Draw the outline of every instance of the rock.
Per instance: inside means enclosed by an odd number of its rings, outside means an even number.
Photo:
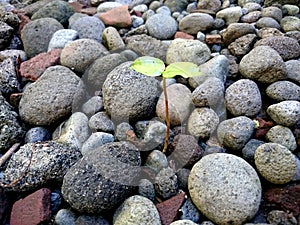
[[[191,62],[196,64],[199,65],[207,61],[210,57],[211,52],[207,45],[197,40],[181,39],[174,39],[176,40],[172,40],[167,52],[166,59],[167,64],[170,64],[174,62]]]
[[[181,190],[188,191],[188,179],[190,172],[190,170],[185,168],[180,168],[176,171],[176,175],[177,177],[179,190]]]
[[[155,205],[159,213],[162,224],[163,225],[168,225],[175,221],[178,216],[180,208],[182,205],[185,199],[185,194],[184,192],[180,192],[175,196],[174,196],[171,198]]]
[[[198,33],[200,31],[206,31],[212,29],[214,24],[214,19],[211,15],[203,13],[193,13],[184,17],[179,23],[179,30],[186,33],[194,35]]]
[[[254,34],[247,34],[237,39],[228,46],[228,48],[233,55],[237,57],[242,57],[251,51],[252,48],[257,39],[257,36]]]
[[[269,17],[273,18],[279,22],[280,22],[283,16],[282,11],[280,8],[273,6],[269,6],[271,7],[267,7],[263,8],[261,12],[262,12],[262,17]]]
[[[21,32],[21,37],[24,47],[24,51],[25,51],[28,58],[31,58],[38,54],[43,52],[47,52],[49,43],[53,34],[57,31],[63,29],[63,26],[56,20],[52,18],[40,18],[42,19],[37,19],[30,22],[25,25]]]
[[[260,37],[262,39],[275,36],[283,36],[284,34],[279,30],[275,28],[272,28],[267,27],[259,29],[258,33],[257,31],[258,37]]]
[[[132,131],[133,133],[133,128],[129,123],[123,122],[119,124],[118,124],[116,128],[115,135],[116,140],[121,141],[126,141],[127,139],[127,132]]]
[[[14,144],[22,141],[25,132],[18,120],[18,115],[13,108],[5,99],[1,94],[0,96],[0,115],[1,113],[0,122],[1,126],[0,135],[0,151],[1,153],[6,151],[7,150]]]
[[[267,109],[268,114],[277,124],[285,126],[291,126],[295,125],[300,118],[300,102],[291,100],[292,101],[283,101],[279,103],[270,105]]]
[[[229,70],[229,61],[226,56],[222,55],[219,55],[214,57],[205,63],[204,63],[199,66],[202,75],[198,76],[189,78],[189,84],[193,87],[191,88],[196,88],[203,83],[209,78],[213,78],[215,77],[219,79],[224,83],[225,83]]]
[[[125,200],[128,196],[132,194],[135,189],[134,184],[138,185],[136,179],[139,175],[139,167],[141,163],[140,153],[134,145],[128,142],[114,142],[103,145],[86,155],[79,161],[69,169],[67,173],[64,177],[62,188],[62,193],[65,200],[75,209],[80,212],[93,213],[93,214],[112,209]]]
[[[155,187],[156,193],[164,199],[167,199],[171,197],[176,195],[178,191],[178,186],[177,177],[174,171],[174,170],[169,167],[165,168],[162,168],[158,173],[155,178]]]
[[[123,49],[125,48],[125,44],[124,44],[123,40],[120,35],[116,28],[112,27],[108,27],[104,29],[102,33],[102,42],[107,48],[110,51],[118,50]]]
[[[75,225],[96,225],[94,224],[101,225],[110,225],[110,223],[105,219],[101,216],[94,216],[86,215],[83,215],[79,216],[76,220]]]
[[[280,144],[274,143],[265,143],[257,148],[255,155],[255,164],[260,174],[267,180],[272,183],[277,184],[284,184],[290,182],[294,176],[296,172],[296,165],[295,156],[287,148]]]
[[[49,52],[55,49],[63,49],[65,46],[67,44],[72,41],[73,41],[78,38],[78,32],[74,30],[70,29],[62,29],[57,31],[52,35],[48,47],[48,52]]]
[[[88,15],[86,14],[81,13],[77,12],[75,12],[69,19],[69,24],[68,28],[69,28],[79,19],[83,17],[88,17]]]
[[[243,15],[242,8],[239,6],[235,6],[237,7],[231,7],[223,9],[217,12],[216,16],[217,18],[221,18],[225,20],[227,25],[231,24],[236,23],[241,19],[239,18]]]
[[[40,126],[53,124],[71,113],[72,109],[76,109],[76,104],[82,99],[85,93],[84,85],[80,78],[70,70],[68,68],[61,66],[54,66],[48,68],[38,80],[27,87],[23,93],[20,103],[19,108],[20,117],[26,122],[33,125]]]
[[[265,0],[264,4],[267,6],[269,6],[273,4],[276,4],[277,3],[282,5],[287,4],[291,4],[295,5],[299,4],[299,0]]]
[[[280,125],[276,125],[269,130],[266,135],[266,139],[267,141],[280,144],[284,146],[290,150],[292,153],[295,149],[296,151],[297,145],[296,140],[292,132],[289,128]]]
[[[104,31],[105,27],[104,23],[98,18],[93,16],[89,16],[87,17],[83,17],[78,19],[73,23],[70,26],[70,28],[78,32],[79,39],[92,39],[97,41],[101,43],[102,41],[102,32]]]
[[[284,32],[295,31],[300,31],[300,19],[298,17],[294,16],[285,16],[280,22],[281,27]]]
[[[16,71],[15,63],[13,59],[11,58],[6,59],[0,63],[0,90],[1,94],[5,97],[9,97],[12,93],[16,92],[20,92],[21,86],[20,88],[20,83],[19,83]]]
[[[86,155],[91,153],[90,152],[107,143],[115,142],[114,141],[114,136],[111,134],[103,132],[94,132],[96,133],[92,133],[90,137],[83,143],[81,150],[82,155]]]
[[[217,133],[218,139],[222,145],[224,145],[225,148],[229,148],[233,150],[241,150],[245,145],[251,137],[254,131],[254,122],[250,119],[247,117],[243,116],[239,116],[234,118],[225,120],[220,123],[217,129]]]
[[[95,40],[91,39],[86,39],[85,38],[81,39],[75,40],[66,44],[61,53],[61,65],[68,67],[73,70],[77,72],[82,73],[88,68],[88,66],[92,64],[97,58],[102,57],[108,54],[108,52],[106,48],[101,44]]]
[[[198,2],[197,7],[199,9],[203,9],[210,10],[214,12],[218,12],[220,10],[222,3],[220,0],[202,0]]]
[[[100,131],[109,133],[113,133],[114,131],[114,125],[112,121],[110,119],[106,113],[107,112],[98,112],[90,118],[89,122],[89,126],[91,130],[95,132],[96,131]]]
[[[27,196],[23,199],[18,200],[14,203],[10,217],[10,224],[12,225],[27,224],[32,224],[36,225],[42,223],[49,223],[50,221],[51,216],[50,203],[50,193],[51,193],[50,189],[46,188],[42,188]]]
[[[168,158],[169,161],[172,160],[174,161],[176,168],[188,167],[194,165],[202,156],[204,152],[204,151],[198,144],[197,140],[194,136],[190,135],[189,135],[180,134],[175,136],[170,146],[169,150],[171,154]]]
[[[48,141],[50,140],[52,135],[49,130],[43,127],[33,127],[26,132],[25,139],[24,138],[25,143],[43,142]]]
[[[59,64],[60,62],[61,49],[57,49],[46,53],[41,53],[26,61],[20,64],[20,72],[21,76],[27,79],[32,81],[36,81],[44,72],[48,67],[54,66]]]
[[[14,59],[12,60],[17,60],[18,57],[20,57],[21,62],[26,61],[27,59],[26,53],[22,50],[12,49],[8,49],[6,50],[0,51],[0,60],[3,61],[9,58]]]
[[[112,26],[120,28],[130,27],[132,24],[132,23],[129,11],[128,10],[128,5],[122,5],[109,10],[105,12],[100,14],[99,17],[104,23],[104,24],[108,26]]]
[[[113,122],[117,122],[136,121],[143,118],[145,119],[154,113],[158,91],[158,82],[154,78],[143,75],[139,73],[134,70],[130,69],[131,62],[127,62],[120,65],[110,72],[107,77],[103,85],[102,90],[103,97],[104,107],[106,111],[110,116]]]
[[[287,11],[287,14],[290,16],[294,16],[299,13],[299,6],[287,4],[285,5],[283,5],[282,9]]]
[[[258,21],[261,16],[261,12],[257,10],[258,11],[251,11],[248,9],[249,11],[250,12],[245,15],[241,17],[241,22],[246,23],[253,23],[257,21]]]
[[[156,209],[154,204],[148,199],[144,197],[138,195],[134,195],[124,201],[124,202],[116,211],[114,215],[113,224],[116,225],[121,225],[142,224],[146,224],[161,225],[160,218],[157,209]]]
[[[204,157],[193,166],[188,182],[191,199],[201,212],[209,219],[218,224],[228,223],[241,224],[253,217],[256,213],[258,211],[261,199],[261,194],[262,190],[259,178],[255,170],[244,160],[234,155],[223,153],[216,154],[211,154]]]
[[[294,100],[300,101],[300,86],[297,85],[289,81],[278,81],[274,83],[273,83],[267,87],[266,92],[267,95],[271,98],[277,101]]]
[[[75,213],[68,209],[63,209],[59,210],[55,217],[55,223],[58,225],[67,225],[65,224],[71,225],[75,225],[76,219]]]
[[[118,7],[122,6],[122,4],[118,2],[104,2],[100,4],[99,4],[97,8],[97,13],[103,13]]]
[[[194,109],[190,116],[188,120],[187,129],[190,134],[195,136],[198,138],[205,139],[210,137],[216,129],[219,123],[219,118],[217,114],[212,109],[205,107],[200,107],[202,108],[198,108]]]
[[[267,217],[267,221],[271,224],[278,224],[282,223],[292,225],[297,225],[297,221],[296,219],[293,215],[283,211],[277,210],[272,210],[272,211],[268,213]]]
[[[300,56],[300,46],[297,40],[295,40],[295,39],[283,36],[272,36],[274,37],[270,37],[259,40],[261,41],[256,42],[255,47],[258,46],[269,46],[273,48],[273,49],[277,51],[284,61],[296,58]]]
[[[251,3],[262,4],[263,2],[263,0],[238,0],[238,5],[243,6],[244,6],[249,3]]]
[[[138,192],[139,195],[147,198],[153,202],[155,201],[155,189],[153,184],[147,179],[142,179],[139,181]]]
[[[169,225],[195,225],[197,224],[192,221],[188,220],[178,220],[176,221],[175,221]]]
[[[164,3],[164,5],[168,7],[171,11],[172,12],[181,12],[186,9],[187,5],[188,5],[188,1],[186,0],[177,0],[179,1],[166,0]]]
[[[20,20],[17,14],[16,14],[12,12],[7,12],[8,11],[4,12],[1,12],[0,15],[0,21],[1,21],[5,23],[9,26],[10,26],[15,29],[19,26],[21,21]]]
[[[260,92],[258,87],[256,83],[251,80],[247,79],[240,79],[232,84],[226,89],[225,94],[225,103],[226,107],[230,113],[231,113],[235,116],[245,116],[252,117],[259,113],[261,111],[262,105],[262,101]]]
[[[12,156],[8,162],[7,168],[4,172],[4,176],[3,180],[8,183],[20,178],[24,172],[28,165],[29,160],[31,160],[31,164],[26,173],[18,183],[12,187],[12,190],[21,192],[35,189],[44,185],[50,182],[61,182],[64,176],[67,171],[76,161],[80,159],[81,155],[78,150],[69,146],[60,144],[54,141],[48,141],[50,142],[36,143],[28,143],[20,147],[20,149]]]
[[[85,72],[82,78],[85,82],[87,87],[87,90],[91,93],[93,93],[102,89],[103,84],[107,77],[107,76],[113,69],[121,64],[127,60],[119,54],[117,53],[112,53],[114,54],[109,54],[105,56],[101,57],[95,60]]]
[[[150,168],[156,173],[157,173],[163,169],[168,167],[168,161],[165,154],[160,151],[156,150],[153,150],[148,156],[145,162],[145,165],[143,165]]]
[[[194,204],[190,198],[187,198],[182,206],[180,210],[181,210],[182,215],[180,217],[181,220],[189,220],[195,222],[195,223],[199,221],[201,216],[200,217],[200,213],[197,208]]]
[[[192,105],[191,98],[191,91],[185,86],[181,84],[175,84],[168,86],[166,89],[168,96],[168,100],[169,118],[171,125],[179,125],[183,123],[188,117],[190,113],[190,109]],[[165,99],[164,94],[163,92],[160,96],[156,106],[156,113],[159,118],[165,121],[166,117]]]
[[[13,34],[13,29],[14,31],[13,27],[10,26],[4,22],[0,21],[0,50],[4,50],[7,46],[9,43],[11,39]]]
[[[127,37],[125,41],[127,48],[132,50],[138,54],[141,55],[146,55],[156,57],[164,61],[165,63],[166,59],[166,54],[169,46],[163,42],[145,34],[141,34],[143,35],[136,35],[128,37]]]
[[[56,1],[52,1],[42,7],[36,12],[32,15],[31,20],[34,20],[44,18],[51,18],[55,19],[59,22],[64,26],[67,26],[68,24],[68,20],[70,17],[74,12],[74,11],[68,2],[60,0],[54,0]]]
[[[300,71],[296,69],[300,66],[300,62],[297,60],[290,60],[286,62],[285,63],[287,70],[287,78],[297,82],[299,85],[300,83]]]
[[[244,23],[231,23],[233,24],[229,24],[225,31],[221,32],[223,39],[225,45],[229,45],[230,43],[234,41],[238,38],[243,36],[247,34],[255,34],[256,32],[255,28],[253,25]]]
[[[88,117],[93,115],[103,109],[103,104],[102,97],[100,96],[93,96],[86,102],[82,105],[82,112],[86,114]]]
[[[247,161],[253,163],[254,161],[254,157],[256,149],[261,145],[265,143],[265,142],[255,139],[250,139],[244,147],[243,146],[242,152],[243,158]]]
[[[258,46],[253,49],[246,55],[241,59],[239,66],[239,71],[244,77],[264,83],[272,83],[279,80],[286,78],[287,74],[286,69],[284,62],[278,53],[273,48],[266,46]]]

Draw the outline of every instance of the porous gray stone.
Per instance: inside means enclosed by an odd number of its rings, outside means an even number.
[[[295,31],[300,31],[300,19],[298,17],[294,16],[285,16],[280,22],[281,27],[284,32]]]
[[[68,43],[78,38],[78,32],[74,30],[70,29],[63,29],[56,31],[52,36],[49,43],[48,48],[48,52],[55,49],[60,48],[62,49]]]
[[[174,171],[174,170],[169,167],[165,168],[162,168],[156,176],[155,179],[155,184],[154,184],[156,192],[158,195],[165,199],[167,199],[171,197],[176,195],[178,191],[178,184],[177,177]]]
[[[75,225],[110,225],[110,223],[105,219],[101,216],[93,215],[80,215],[76,220]]]
[[[217,129],[217,135],[218,139],[222,145],[226,148],[229,148],[233,150],[240,150],[244,147],[247,142],[251,137],[254,131],[254,122],[250,119],[247,117],[243,116],[239,116],[234,118],[225,120],[220,123]]]
[[[299,68],[300,64],[300,61],[298,60],[290,60],[286,62],[285,63],[287,70],[287,78],[292,80],[293,81],[298,82],[296,83],[300,84],[300,71],[296,68]]]
[[[290,182],[293,178],[296,173],[296,163],[295,156],[291,152],[291,151],[282,145],[275,143],[265,143],[257,148],[255,154],[255,164],[257,169],[262,176],[267,180],[272,183],[277,184],[284,184]]]
[[[84,155],[88,154],[92,151],[103,145],[107,143],[110,143],[114,141],[114,136],[111,134],[103,132],[94,132],[96,133],[92,133],[88,139],[83,143],[81,150],[82,155]]]
[[[142,179],[139,181],[138,192],[139,195],[147,198],[153,202],[155,201],[155,189],[153,183],[147,179]]]
[[[114,131],[114,125],[112,121],[111,121],[109,117],[106,113],[107,112],[99,112],[97,113],[91,117],[89,121],[89,125],[90,129],[94,132],[96,131],[100,131],[109,133],[113,133]]]
[[[84,84],[79,77],[68,68],[61,66],[54,66],[48,68],[38,80],[27,87],[23,93],[19,106],[19,114],[23,121],[33,125],[50,125],[55,123],[59,120],[70,114],[72,110],[77,108],[77,105],[81,100],[85,94]]]
[[[60,144],[54,141],[48,141],[50,142],[38,143],[28,143],[20,147],[20,149],[11,157],[5,170],[3,179],[6,184],[22,177],[20,181],[15,184],[11,189],[14,191],[22,192],[36,189],[45,185],[49,182],[61,182],[68,169],[80,159],[81,155],[79,150],[75,148],[71,147],[67,145]],[[22,176],[29,162],[31,162],[29,167],[27,171],[24,176]]]
[[[228,48],[233,55],[237,57],[242,57],[248,53],[249,52],[250,52],[257,38],[257,35],[255,34],[247,34],[243,36],[238,38],[228,46]]]
[[[132,62],[125,62],[118,66],[113,70],[109,73],[103,85],[102,90],[103,97],[104,107],[106,111],[110,116],[113,122],[129,122],[136,121],[140,119],[144,119],[150,117],[154,113],[158,94],[159,86],[158,88],[159,83],[155,78],[146,76],[130,68]]]
[[[17,77],[16,71],[15,62],[13,58],[8,58],[6,59],[0,63],[0,91],[3,96],[8,97],[13,93],[15,92],[19,92],[21,91],[20,84]]]
[[[226,89],[225,94],[225,103],[226,107],[229,111],[231,113],[235,116],[245,116],[252,117],[259,113],[261,109],[262,105],[261,95],[258,87],[256,83],[251,80],[247,79],[240,79],[232,84]]]
[[[271,98],[278,101],[293,100],[295,100],[300,101],[300,86],[295,84],[295,83],[288,81],[278,81],[274,83],[273,83],[267,87],[266,92],[267,95]]]
[[[232,23],[224,30],[226,31],[221,32],[221,34],[223,38],[224,44],[228,45],[232,42],[236,40],[238,38],[243,36],[247,34],[255,34],[256,32],[255,28],[253,25],[245,23]]]
[[[142,196],[136,195],[134,195],[125,200],[123,204],[117,209],[114,215],[113,221],[114,225],[125,225],[142,224],[161,225],[160,217],[158,212],[154,204],[148,199]]]
[[[138,182],[134,180],[139,176],[139,167],[141,163],[140,153],[134,145],[128,142],[115,142],[111,143],[108,143],[92,151],[70,168],[64,177],[62,188],[62,193],[64,198],[73,208],[82,213],[84,212],[93,214],[98,213],[112,209],[125,200],[128,196],[132,194],[135,189],[134,184],[135,186]]]
[[[190,198],[187,198],[183,204],[180,210],[181,210],[182,215],[180,217],[181,220],[188,220],[194,222],[198,222],[202,216],[199,211]]]
[[[193,13],[184,17],[179,23],[179,30],[186,33],[194,35],[198,33],[200,31],[205,31],[211,29],[214,25],[214,19],[211,15],[203,13]]]
[[[0,50],[4,50],[7,46],[9,43],[12,37],[14,29],[6,23],[2,21],[0,21]]]
[[[258,211],[261,199],[261,192],[262,192],[260,180],[255,170],[243,159],[234,155],[223,153],[218,153],[205,156],[193,166],[188,182],[189,190],[193,202],[204,215],[217,224],[225,224],[229,223],[236,224],[241,224],[253,217],[256,213]]]

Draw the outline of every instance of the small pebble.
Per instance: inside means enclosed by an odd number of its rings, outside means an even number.
[[[121,141],[126,141],[127,139],[127,132],[129,131],[133,131],[133,128],[129,123],[123,122],[119,124],[118,124],[116,128],[115,135],[116,140]]]
[[[82,109],[83,113],[84,113],[88,116],[94,115],[96,113],[103,109],[103,104],[102,97],[100,96],[93,96],[86,102],[82,105]]]
[[[114,141],[114,136],[111,134],[103,132],[94,132],[96,133],[92,133],[88,139],[83,143],[81,150],[82,155],[84,155],[88,154],[92,151],[103,145],[107,143],[110,143]]]
[[[168,161],[165,154],[160,151],[156,150],[153,150],[148,156],[145,163],[145,166],[149,167],[155,171],[157,173],[164,168],[167,168],[168,166]]]
[[[254,163],[254,157],[256,149],[261,145],[265,143],[266,142],[264,142],[260,140],[254,139],[250,139],[247,143],[243,148],[242,150],[243,158],[247,161],[252,163],[253,161]]]
[[[201,216],[200,212],[198,210],[190,198],[187,198],[181,208],[181,211],[182,215],[180,217],[181,220],[188,220],[192,221],[196,223],[200,220]]]
[[[110,119],[106,112],[98,112],[90,118],[89,122],[89,126],[92,131],[100,131],[109,133],[113,133],[115,128],[114,129],[114,124]]]
[[[178,184],[177,177],[174,171],[174,170],[169,167],[159,170],[161,171],[156,175],[155,180],[155,187],[156,193],[160,196],[165,199],[167,199],[171,197],[176,195],[178,192]]]
[[[271,98],[277,101],[294,100],[300,101],[300,86],[293,83],[289,81],[278,81],[274,83],[273,83],[267,87],[266,92],[267,95]]]
[[[153,184],[147,179],[141,179],[139,183],[138,190],[138,194],[142,196],[147,198],[153,202],[155,201],[155,189]]]
[[[55,217],[55,223],[58,225],[75,225],[76,217],[75,213],[68,209],[62,209],[58,211]]]
[[[49,130],[43,127],[35,127],[30,129],[26,132],[25,139],[25,143],[42,142],[46,141],[51,139],[51,134]]]

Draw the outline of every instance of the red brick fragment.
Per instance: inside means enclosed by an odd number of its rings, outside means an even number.
[[[132,26],[132,22],[130,14],[128,10],[128,5],[124,5],[112,9],[106,12],[100,14],[100,18],[104,23],[105,25],[109,26],[113,26],[121,28],[128,27]]]
[[[51,203],[50,198],[51,191],[47,188],[43,188],[29,195],[23,199],[21,199],[14,203],[11,214],[10,221],[10,225],[37,225],[43,223],[45,223],[49,221],[51,217],[51,212],[50,207]]]
[[[175,33],[174,39],[178,38],[187,39],[194,39],[194,36],[191,35],[184,32],[179,31]]]
[[[163,202],[156,204],[156,207],[159,213],[161,219],[162,225],[168,225],[170,224],[177,219],[179,211],[179,210],[184,202],[185,198],[185,192],[180,192],[175,196]]]

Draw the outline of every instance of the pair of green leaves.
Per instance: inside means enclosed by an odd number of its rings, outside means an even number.
[[[132,63],[131,68],[140,73],[144,74],[148,76],[158,76],[162,75],[165,78],[172,78],[178,75],[179,75],[185,78],[199,76],[201,72],[200,71],[199,67],[195,64],[190,62],[178,62],[172,63],[166,67],[163,61],[157,58],[149,56],[143,56],[138,58]]]

